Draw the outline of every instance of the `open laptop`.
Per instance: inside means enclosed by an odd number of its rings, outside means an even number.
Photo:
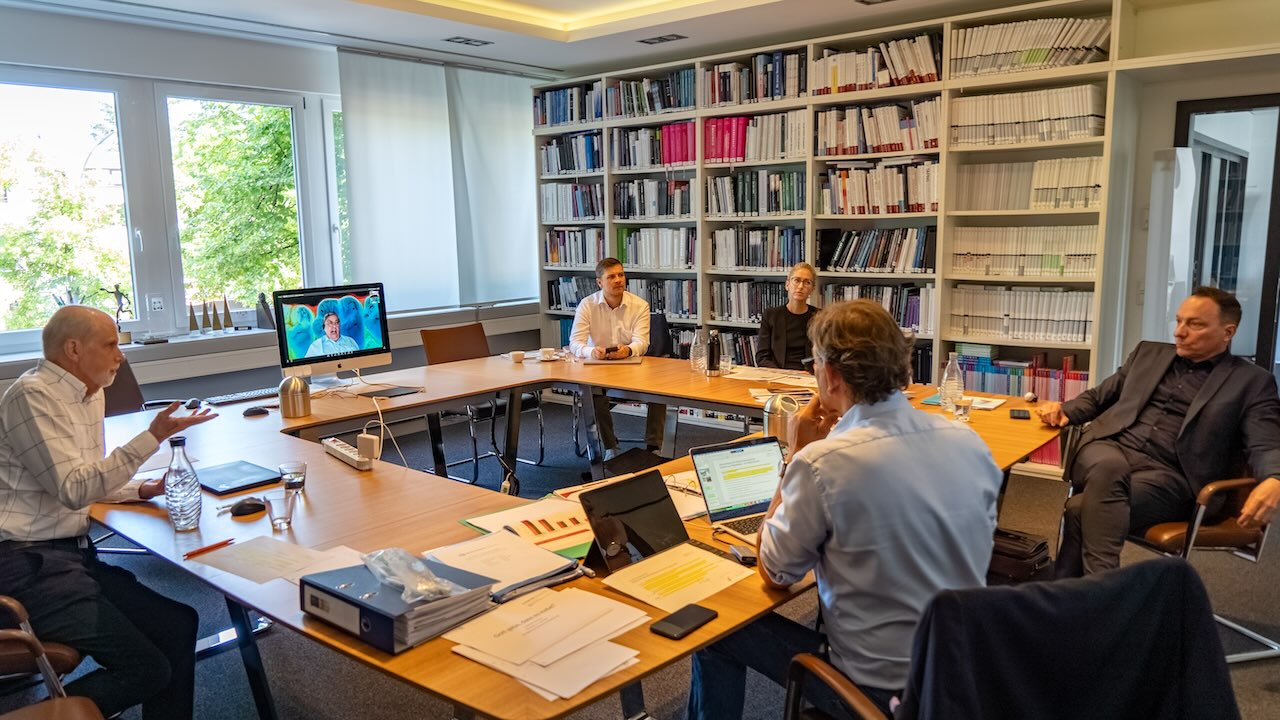
[[[783,452],[777,439],[772,437],[743,440],[691,449],[690,453],[713,528],[723,531],[754,547],[766,512],[780,482],[783,469]]]

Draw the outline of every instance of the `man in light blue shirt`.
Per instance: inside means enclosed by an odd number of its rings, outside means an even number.
[[[913,408],[899,390],[908,383],[911,345],[890,315],[877,303],[860,300],[832,305],[819,313],[809,325],[819,394],[794,420],[789,447],[796,448],[760,531],[758,570],[768,586],[783,589],[814,570],[831,662],[890,716],[889,703],[906,683],[913,634],[926,604],[940,590],[983,586],[992,551],[997,495],[1003,478],[984,442],[966,425]],[[818,653],[824,634],[772,613],[694,655],[689,718],[741,718],[748,665],[782,685],[791,657],[800,652]],[[835,695],[822,688],[809,694],[816,705],[837,717],[844,716]]]
[[[330,311],[325,314],[323,323],[324,327],[324,335],[314,341],[305,353],[305,357],[310,358],[357,351],[360,349],[355,340],[347,336],[341,336],[339,330],[340,323],[338,313]]]

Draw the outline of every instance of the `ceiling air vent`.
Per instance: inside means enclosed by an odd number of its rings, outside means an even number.
[[[645,44],[654,45],[678,40],[687,39],[687,36],[676,34],[667,34],[669,35],[658,36],[650,38],[638,40],[637,42]]]

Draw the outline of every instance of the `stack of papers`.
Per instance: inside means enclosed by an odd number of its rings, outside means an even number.
[[[496,602],[501,603],[530,591],[568,581],[581,575],[577,562],[540,547],[528,540],[506,531],[498,531],[456,544],[435,549],[425,554],[427,558],[495,580],[491,598]]]
[[[649,617],[644,611],[590,592],[571,588],[560,591],[542,589],[511,601],[445,634],[444,638],[458,643],[453,652],[515,678],[548,701],[570,698],[598,680],[636,663],[637,651],[608,640],[648,622]]]
[[[530,541],[537,546],[567,557],[584,558],[594,538],[589,523],[580,504],[555,497],[548,497],[541,500],[507,510],[464,520],[464,524],[479,530],[490,533],[506,530]]]
[[[682,543],[610,574],[603,582],[611,588],[670,613],[690,604],[699,602],[754,574],[752,570],[688,543]]]

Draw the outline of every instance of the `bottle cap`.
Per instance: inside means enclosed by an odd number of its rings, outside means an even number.
[[[173,447],[177,447],[184,446],[186,441],[185,436],[178,435],[173,437],[169,438],[169,444]]]

